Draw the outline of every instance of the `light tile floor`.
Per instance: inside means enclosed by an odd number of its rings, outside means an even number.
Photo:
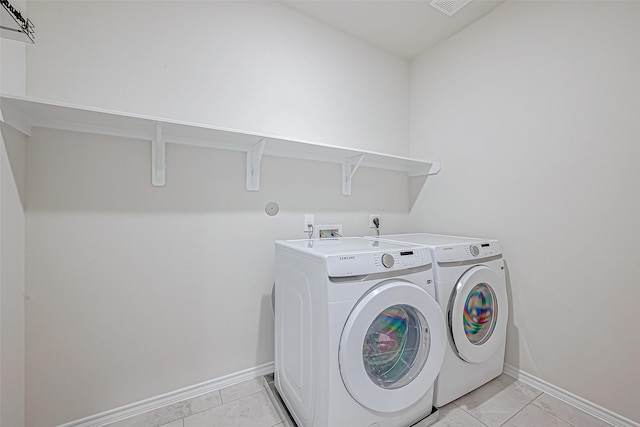
[[[578,409],[508,376],[503,374],[496,379],[440,409],[440,419],[432,426],[439,427],[609,427],[609,424]],[[273,403],[268,390],[267,382],[262,378],[251,380],[134,417],[111,424],[107,427],[287,427],[293,425],[277,402]]]
[[[440,409],[440,419],[432,426],[437,427],[588,427],[610,427],[610,424],[504,374],[497,378]]]

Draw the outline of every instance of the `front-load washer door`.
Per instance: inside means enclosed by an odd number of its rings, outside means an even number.
[[[481,363],[490,359],[503,344],[506,338],[506,328],[508,313],[508,302],[504,274],[483,265],[477,265],[466,271],[457,282],[451,295],[448,307],[447,320],[454,347],[459,357],[470,363]]]
[[[400,281],[389,281],[374,288],[358,302],[348,317],[340,340],[339,357],[340,372],[345,386],[353,398],[369,409],[381,412],[396,412],[407,408],[419,400],[432,386],[440,370],[444,358],[446,341],[446,329],[442,310],[433,298],[423,289],[411,283]]]

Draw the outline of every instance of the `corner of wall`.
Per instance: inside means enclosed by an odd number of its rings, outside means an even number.
[[[2,124],[3,132],[0,133],[0,396],[0,425],[23,427],[25,423],[25,308],[24,304],[25,282],[25,216],[24,205],[21,199],[6,149],[4,130],[8,127]],[[24,153],[24,145],[20,148]],[[20,173],[25,172],[23,167]]]
[[[22,42],[0,38],[0,93],[13,95],[24,96],[26,93],[26,44]]]

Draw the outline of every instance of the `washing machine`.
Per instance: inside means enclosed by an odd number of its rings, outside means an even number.
[[[444,317],[436,301],[430,251],[423,246],[358,238],[276,241],[275,294],[275,386],[298,427],[408,427],[429,417],[433,410],[433,387],[445,355],[446,333]]]
[[[439,408],[488,382],[502,373],[504,362],[508,308],[505,273],[501,247],[497,240],[419,233],[381,236],[378,239],[424,245],[430,248],[434,264],[436,298],[445,316],[447,327],[448,342],[444,362],[435,386],[434,405]]]

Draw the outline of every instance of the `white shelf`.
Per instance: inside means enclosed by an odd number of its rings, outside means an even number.
[[[247,191],[258,191],[260,184],[260,169],[262,156],[273,156],[320,161],[341,164],[343,172],[343,195],[351,195],[351,180],[359,166],[405,172],[410,176],[424,176],[437,174],[441,168],[438,162],[431,162],[361,150],[346,148],[236,130],[213,127],[205,125],[125,113],[83,107],[34,99],[1,95],[0,100],[0,120],[29,136],[33,127],[75,131],[126,137],[152,141],[152,183],[156,186],[164,186],[165,164],[165,143],[171,143],[202,146],[247,152]]]

